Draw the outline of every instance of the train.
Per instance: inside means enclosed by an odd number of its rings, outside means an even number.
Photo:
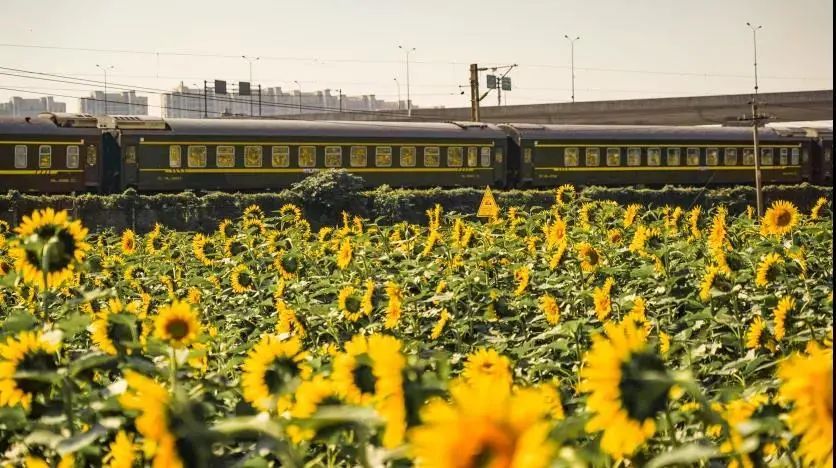
[[[717,127],[503,124],[472,122],[396,122],[205,119],[173,119],[144,116],[97,116],[67,113],[44,113],[32,118],[0,118],[0,192],[15,190],[25,193],[119,193],[131,187],[139,192],[214,191],[271,191],[286,188],[313,173],[330,169],[342,169],[361,176],[368,187],[456,187],[545,188],[563,185],[641,185],[651,187],[671,184],[700,186],[754,184],[755,154],[751,127]],[[763,184],[832,184],[832,129],[759,128],[759,154]]]

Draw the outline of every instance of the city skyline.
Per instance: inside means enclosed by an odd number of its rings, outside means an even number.
[[[472,62],[487,67],[519,63],[511,75],[515,90],[504,94],[509,105],[570,101],[570,46],[564,35],[581,38],[574,44],[576,101],[748,93],[753,85],[751,32],[744,24],[749,21],[765,26],[758,34],[760,87],[761,92],[832,89],[832,2],[805,0],[788,5],[780,1],[726,3],[712,0],[698,4],[639,2],[525,2],[514,7],[520,15],[497,15],[502,2],[465,2],[449,5],[434,1],[401,7],[378,1],[365,2],[366,10],[351,7],[349,2],[333,2],[333,8],[254,1],[251,8],[264,14],[254,15],[236,9],[215,16],[217,4],[210,2],[204,12],[194,12],[194,2],[165,3],[153,0],[135,14],[137,23],[107,21],[119,15],[120,7],[97,1],[84,1],[81,8],[54,3],[55,14],[43,19],[35,5],[12,4],[0,23],[0,53],[9,67],[103,82],[104,74],[96,65],[109,66],[108,81],[168,91],[174,83],[219,79],[248,82],[251,68],[254,84],[289,89],[341,89],[345,95],[368,95],[394,102],[410,93],[415,106],[467,107],[469,95],[462,96],[460,86],[467,84],[467,65]],[[89,93],[92,88],[0,74],[0,87],[29,91],[34,95],[62,94],[78,97]],[[468,10],[474,23],[499,25],[497,33],[490,28],[468,28],[460,21]],[[404,50],[397,45],[417,49],[410,54],[411,83],[408,91]],[[159,114],[160,97],[149,95],[149,113]],[[157,35],[140,34],[143,22],[154,22]],[[193,22],[189,36],[177,33],[186,19]],[[0,101],[23,93],[0,89]],[[74,29],[82,21],[97,23],[96,28]],[[119,36],[118,48],[105,38]],[[493,94],[482,105],[496,105]],[[657,34],[646,34],[649,21]],[[280,20],[291,16],[299,21]]]

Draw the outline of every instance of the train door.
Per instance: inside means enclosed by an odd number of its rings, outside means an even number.
[[[102,140],[98,137],[85,142],[82,159],[85,185],[87,191],[94,192],[100,192],[103,190],[102,185],[102,169],[100,157],[100,153],[102,149]]]
[[[102,188],[105,193],[116,193],[120,191],[121,163],[121,157],[119,144],[116,137],[112,131],[104,131],[102,141],[103,153],[102,158]]]
[[[139,148],[137,136],[127,135],[123,132],[120,138],[122,170],[121,184],[123,189],[129,187],[137,187],[139,182],[138,166],[139,162],[138,159]]]
[[[519,182],[520,158],[521,158],[519,142],[514,137],[510,136],[506,138],[507,149],[505,161],[506,177],[509,186],[514,187],[519,187]]]

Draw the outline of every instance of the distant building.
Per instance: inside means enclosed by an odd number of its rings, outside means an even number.
[[[211,85],[204,96],[203,88],[190,88],[181,83],[174,91],[163,95],[163,116],[170,118],[192,118],[234,116],[273,116],[294,115],[305,113],[337,112],[341,109],[345,111],[396,111],[400,108],[398,102],[378,100],[374,95],[352,96],[332,94],[332,90],[317,91],[300,93],[297,89],[289,93],[277,87],[263,89],[260,96],[257,88],[253,89],[253,96],[242,96],[234,92],[224,95],[216,95]],[[402,108],[406,109],[406,103],[400,103]]]
[[[81,113],[86,113],[94,115],[148,115],[148,97],[137,96],[135,91],[130,91],[118,93],[104,93],[100,91],[94,91],[89,98],[80,98]]]
[[[0,116],[27,117],[33,117],[42,112],[66,112],[66,103],[54,101],[54,97],[46,97],[27,99],[15,96],[11,98],[8,103],[0,103]]]

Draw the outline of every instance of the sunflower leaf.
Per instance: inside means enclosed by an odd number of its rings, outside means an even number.
[[[686,465],[717,456],[718,452],[715,447],[705,446],[694,444],[688,444],[657,456],[648,462],[646,468],[658,468],[666,466],[679,465]]]

